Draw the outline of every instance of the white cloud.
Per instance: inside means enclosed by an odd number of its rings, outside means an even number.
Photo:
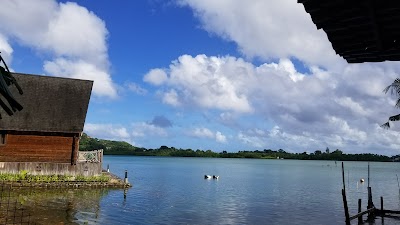
[[[213,139],[217,142],[222,143],[226,143],[227,139],[227,137],[219,131],[214,132],[207,128],[202,127],[198,127],[189,131],[187,134],[192,137],[201,138]]]
[[[80,60],[78,61],[70,60],[63,58],[58,58],[53,61],[46,61],[44,64],[44,70],[48,73],[53,74],[59,76],[80,79],[85,79],[94,80],[93,91],[99,96],[113,97],[113,98],[117,96],[116,88],[112,82],[111,77],[105,72],[101,70],[94,65],[90,63]]]
[[[221,143],[225,143],[227,140],[226,136],[221,133],[222,132],[217,131],[215,134],[216,141]]]
[[[168,78],[166,73],[164,70],[160,69],[152,69],[144,76],[143,80],[146,82],[150,83],[154,85],[160,85],[164,83]]]
[[[116,124],[87,123],[85,124],[84,128],[84,132],[93,137],[110,140],[125,141],[135,146],[139,146],[139,142],[144,139],[153,138],[163,138],[168,137],[167,130],[163,128],[149,123],[143,122],[137,122],[135,123],[126,125]]]
[[[108,51],[106,42],[108,34],[105,23],[92,12],[83,7],[71,2],[63,3],[58,3],[53,0],[33,0],[28,2],[23,0],[6,0],[2,2],[2,9],[0,12],[0,33],[7,38],[15,40],[20,44],[42,53],[48,53],[51,58],[44,62],[44,70],[51,75],[94,80],[94,94],[100,96],[114,98],[117,96],[116,88],[111,78],[109,71]]]
[[[397,143],[394,136],[384,133],[379,134],[374,128],[387,120],[387,116],[395,114],[396,110],[391,103],[392,98],[381,91],[397,77],[395,71],[400,68],[400,63],[391,63],[363,64],[358,65],[348,64],[343,69],[343,73],[337,73],[311,66],[308,74],[302,74],[293,66],[293,62],[288,59],[282,59],[277,63],[266,63],[256,66],[241,59],[228,56],[224,57],[209,57],[202,55],[194,57],[184,55],[170,65],[168,72],[168,79],[158,88],[164,103],[190,109],[194,107],[209,112],[208,119],[215,115],[215,120],[223,125],[238,131],[238,140],[258,148],[269,148],[273,146],[280,148],[286,147],[294,151],[313,151],[317,148],[324,148],[328,146],[334,148],[343,147],[345,151],[362,152],[375,150],[376,142],[381,142],[376,138],[386,134],[390,137],[385,144],[378,145],[385,151],[398,151],[390,147],[392,143]],[[258,122],[250,125],[245,117],[250,117]],[[215,133],[210,131],[207,138],[215,138]],[[203,130],[197,130],[197,135],[208,133]],[[263,125],[279,127],[274,129],[268,129]],[[255,130],[248,132],[248,126],[252,126]],[[165,88],[171,91],[165,92]]]
[[[177,0],[178,4],[189,7],[194,11],[194,15],[200,20],[203,28],[209,32],[236,43],[241,51],[246,55],[252,57],[256,56],[265,59],[286,58],[295,57],[309,64],[315,64],[330,68],[343,65],[345,61],[336,55],[326,35],[323,30],[317,30],[309,15],[305,11],[303,5],[294,0],[254,0],[250,2],[238,0],[222,0],[218,1],[210,0]]]
[[[368,109],[364,109],[361,105],[362,104],[353,101],[351,97],[349,97],[345,97],[338,98],[333,100],[345,108],[347,108],[351,111],[356,115],[361,116],[366,116],[369,114]]]
[[[142,122],[138,122],[140,123],[134,123],[132,126],[132,131],[131,133],[132,137],[136,138],[141,137],[157,136],[160,137],[167,137],[168,135],[167,131],[163,128],[155,125],[153,124]]]
[[[106,39],[108,34],[105,23],[92,12],[90,12],[85,8],[71,2],[68,2],[64,4],[60,2],[58,12],[50,21],[49,20],[47,33],[43,34],[42,47],[54,52],[57,56],[62,56],[79,57],[98,66],[103,69],[108,67]]]
[[[246,135],[245,133],[239,132],[239,133],[237,136],[238,140],[240,141],[247,146],[249,146],[257,148],[263,148],[266,146],[268,146],[264,139],[261,137]]]
[[[188,55],[184,55],[170,65],[168,80],[164,81],[167,85],[174,87],[170,91],[163,93],[163,102],[175,106],[185,105],[190,107],[197,106],[203,108],[216,108],[224,110],[228,110],[242,112],[252,112],[253,110],[245,94],[246,90],[241,89],[244,80],[235,79],[236,76],[246,77],[252,68],[250,64],[246,63],[242,60],[231,57],[208,57],[204,55],[200,55],[193,57]]]
[[[180,106],[181,104],[179,100],[178,93],[173,89],[170,90],[162,94],[163,95],[162,99],[163,103],[165,103],[174,106]]]
[[[1,55],[7,64],[9,66],[11,63],[13,50],[12,48],[5,37],[0,33],[0,49]]]
[[[176,89],[183,107],[188,107],[190,102],[203,110],[215,110],[221,124],[236,129],[241,125],[243,130],[238,131],[238,140],[258,148],[271,146],[284,147],[300,152],[328,146],[343,147],[345,151],[358,152],[377,152],[399,154],[398,146],[398,125],[388,131],[383,130],[378,126],[386,121],[388,116],[399,113],[394,107],[393,97],[383,94],[382,90],[398,76],[400,63],[396,62],[349,64],[335,53],[323,30],[318,30],[302,5],[293,0],[255,0],[251,2],[236,0],[177,0],[179,5],[191,8],[205,30],[212,34],[237,44],[238,48],[245,56],[254,57],[269,62],[256,66],[239,59],[224,57],[196,57],[198,66],[188,57],[173,62],[169,69],[170,77],[165,86]],[[245,100],[253,119],[261,122],[250,125],[242,113],[247,110],[241,110],[231,97],[224,98],[225,105],[215,100],[222,96],[233,96],[228,93],[233,93],[240,99]],[[231,86],[219,92],[205,92],[201,95],[192,90],[208,89],[226,79]],[[309,74],[300,74],[292,60],[294,56],[309,69]],[[171,76],[180,71],[193,74],[188,77]],[[249,125],[262,132],[246,129]],[[213,104],[201,104],[210,100]],[[218,76],[218,81],[212,79]]]
[[[98,124],[86,123],[84,127],[84,132],[88,133],[91,136],[102,139],[103,138],[114,140],[129,140],[130,136],[127,129],[124,127],[119,125],[107,124]]]
[[[214,133],[210,130],[206,128],[196,128],[191,131],[190,131],[189,135],[194,136],[192,137],[207,138],[212,138],[214,137]]]
[[[130,83],[126,84],[126,85],[130,91],[131,91],[139,95],[146,95],[148,91],[144,88],[142,88],[139,84],[135,83]]]

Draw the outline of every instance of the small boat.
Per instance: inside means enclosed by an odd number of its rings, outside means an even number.
[[[204,179],[211,179],[213,177],[210,175],[204,175]]]
[[[213,175],[213,179],[218,179],[219,177],[220,176]]]

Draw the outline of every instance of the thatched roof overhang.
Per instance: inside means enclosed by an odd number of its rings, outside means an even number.
[[[310,15],[317,28],[325,31],[332,46],[336,52],[350,63],[374,62],[391,61],[400,61],[400,1],[392,0],[385,1],[381,0],[297,0],[303,4],[305,9]]]
[[[35,132],[79,133],[83,131],[84,124],[85,120],[93,84],[93,81],[74,79],[55,77],[34,75],[14,73],[12,73],[24,92],[21,96],[14,85],[9,86],[11,92],[17,101],[21,103],[23,109],[11,116],[7,116],[0,107],[0,113],[4,115],[0,122],[0,130]]]

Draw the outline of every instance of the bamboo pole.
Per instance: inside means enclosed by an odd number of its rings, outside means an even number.
[[[348,208],[346,196],[345,190],[343,188],[342,190],[342,194],[344,207],[345,215],[345,219],[346,225],[350,225],[350,218]],[[343,162],[342,165],[343,167]]]
[[[369,209],[374,208],[374,205],[372,199],[372,192],[371,187],[368,187],[368,204],[367,208]],[[372,210],[369,214],[368,212],[368,217],[369,219],[373,217],[374,217],[374,213]]]
[[[368,161],[368,187],[370,187],[370,165]]]
[[[343,189],[345,192],[345,181],[344,168],[344,164],[342,161],[342,175]]]
[[[374,207],[369,209],[368,209],[365,211],[359,213],[353,216],[349,217],[350,220],[352,220],[356,218],[358,218],[363,215],[369,213],[374,212],[372,211],[378,210]],[[386,209],[385,211],[387,211]]]
[[[360,199],[358,199],[358,214],[357,214],[358,216],[361,212],[362,204],[362,200]],[[358,223],[361,224],[362,224],[363,219],[362,218],[362,213],[358,218]]]

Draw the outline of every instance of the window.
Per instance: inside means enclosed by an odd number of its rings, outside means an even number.
[[[6,132],[4,131],[0,131],[0,146],[3,145],[7,144],[6,143]]]

